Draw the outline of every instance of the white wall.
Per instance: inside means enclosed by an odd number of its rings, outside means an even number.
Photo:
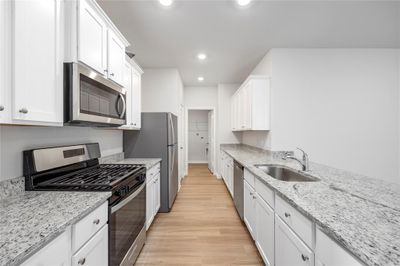
[[[180,75],[177,69],[173,68],[159,68],[155,69],[144,69],[144,73],[142,76],[142,112],[170,112],[178,116],[179,116],[179,109],[182,102],[183,94],[183,87]]]
[[[243,142],[247,144],[261,144],[270,142],[272,150],[290,150],[297,146],[304,148],[309,154],[312,161],[394,182],[399,182],[399,146],[400,120],[399,105],[399,50],[383,49],[273,49],[254,70],[252,74],[265,74],[271,76],[272,90],[271,132],[254,136],[244,132]]]
[[[77,144],[92,142],[99,142],[102,156],[112,155],[123,151],[122,140],[122,130],[116,130],[98,129],[79,127],[61,127],[59,128],[53,127],[4,126],[0,126],[0,181],[21,176],[23,175],[22,160],[22,154],[23,150],[49,146]]]
[[[218,103],[217,96],[218,98],[217,87],[185,87],[184,90],[184,104],[186,108],[191,107],[217,107]]]
[[[208,163],[208,155],[206,151],[208,140],[208,115],[209,111],[205,110],[189,110],[188,115],[188,159],[189,163]]]

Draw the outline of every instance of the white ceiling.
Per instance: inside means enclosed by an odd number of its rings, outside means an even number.
[[[400,48],[400,2],[379,1],[373,2],[353,1],[253,1],[249,7],[240,9],[235,5],[235,1],[175,1],[170,8],[162,7],[157,1],[109,0],[98,0],[101,6],[131,43],[129,50],[134,52],[139,63],[143,68],[177,67],[186,86],[213,85],[220,83],[233,83],[242,82],[267,51],[273,47],[308,48],[319,47],[342,48]],[[209,58],[204,62],[199,62],[196,57],[197,52],[206,52]],[[199,75],[204,76],[205,81],[200,83],[196,80]]]

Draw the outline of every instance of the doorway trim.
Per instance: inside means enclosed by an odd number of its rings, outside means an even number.
[[[189,162],[188,157],[188,153],[189,141],[188,143],[189,127],[188,125],[189,121],[189,111],[193,110],[202,111],[212,111],[213,113],[213,132],[211,133],[213,137],[214,141],[212,148],[213,158],[212,162],[213,166],[212,173],[213,175],[217,176],[217,172],[216,165],[217,162],[216,155],[217,140],[216,135],[217,130],[216,129],[216,120],[217,116],[216,111],[216,107],[210,106],[204,106],[198,107],[186,106],[185,109],[185,124],[184,128],[185,142],[185,163],[184,161],[185,167],[185,172],[184,176],[188,176],[188,168]]]

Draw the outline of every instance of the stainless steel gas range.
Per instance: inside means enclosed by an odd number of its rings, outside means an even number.
[[[124,164],[99,164],[100,150],[98,142],[79,145],[44,148],[24,151],[23,161],[26,190],[77,191],[109,191],[113,193],[109,201],[109,265],[133,265],[143,246],[146,238],[145,226],[146,214],[146,170],[143,166]]]

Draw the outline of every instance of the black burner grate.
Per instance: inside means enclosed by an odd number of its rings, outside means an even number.
[[[37,185],[41,187],[71,187],[82,188],[101,189],[105,187],[110,187],[118,181],[124,178],[129,175],[131,175],[140,170],[142,166],[126,164],[101,164],[94,167],[88,168],[53,179],[46,181]]]

